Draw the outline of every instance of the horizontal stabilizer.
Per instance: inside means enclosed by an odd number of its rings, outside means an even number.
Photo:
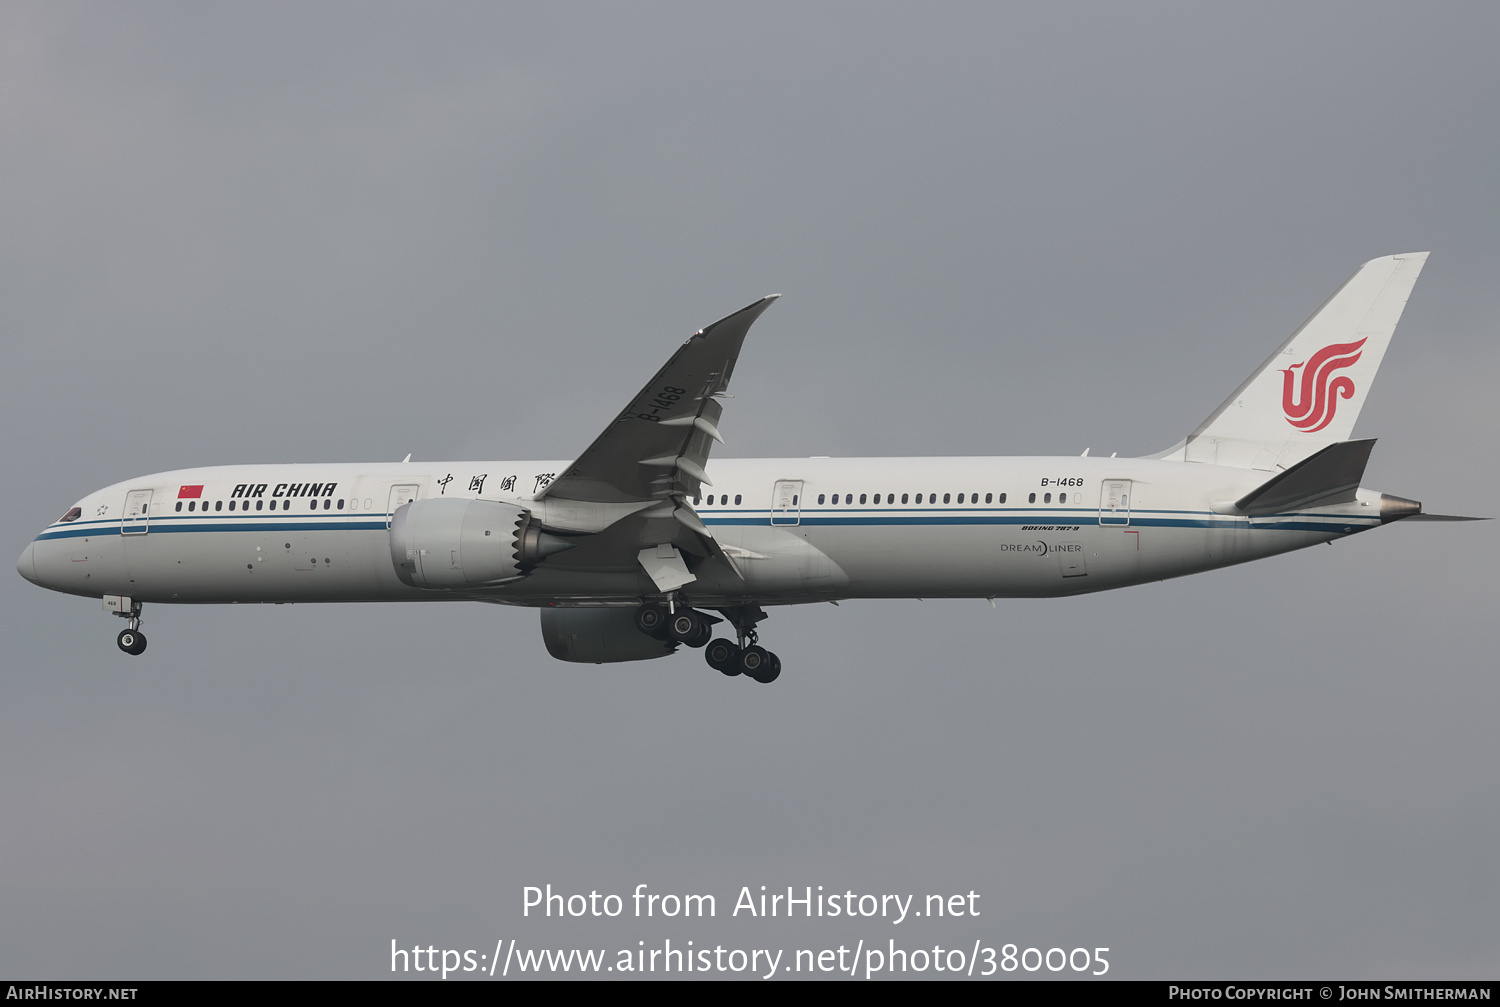
[[[1485,517],[1433,514],[1423,512],[1421,502],[1383,493],[1379,502],[1381,523],[1390,523],[1397,521],[1452,522],[1490,520]]]
[[[1374,438],[1334,443],[1273,478],[1237,501],[1236,506],[1241,512],[1253,516],[1282,513],[1354,500],[1375,442]]]
[[[1456,522],[1492,520],[1488,517],[1449,515],[1420,513],[1401,519],[1412,521],[1441,522]]]

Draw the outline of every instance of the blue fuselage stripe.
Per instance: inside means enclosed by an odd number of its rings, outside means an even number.
[[[142,537],[160,534],[210,532],[253,532],[311,530],[384,530],[388,527],[385,515],[376,519],[344,520],[306,519],[271,522],[263,519],[241,522],[231,522],[215,519],[192,522],[185,521],[168,523],[171,519],[153,519],[148,527],[143,523],[122,533],[119,520],[113,521],[107,525],[88,528],[49,529],[37,537],[39,541],[76,537],[101,537],[115,535],[126,537]]]
[[[1127,528],[1262,529],[1337,532],[1348,529],[1374,527],[1379,519],[1336,515],[1288,514],[1254,518],[1209,516],[1200,512],[1172,511],[1134,512],[1127,520],[1099,520],[1095,509],[1022,513],[966,512],[938,510],[902,513],[861,511],[803,512],[799,515],[774,515],[768,511],[699,514],[706,526],[796,527],[883,526],[899,527],[990,526],[1040,526],[1036,530],[1099,528]],[[386,513],[364,516],[259,515],[244,521],[217,515],[205,518],[159,517],[130,527],[130,532],[122,532],[120,519],[49,528],[36,538],[40,540],[117,535],[132,537],[153,534],[294,531],[385,531],[389,525]]]

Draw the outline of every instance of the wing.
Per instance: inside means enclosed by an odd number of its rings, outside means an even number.
[[[588,533],[575,550],[557,556],[546,565],[555,568],[608,568],[622,563],[643,569],[660,592],[668,592],[697,579],[683,554],[718,564],[737,580],[741,572],[697,516],[690,502],[709,482],[705,469],[713,441],[723,442],[717,427],[723,409],[717,397],[725,393],[748,328],[779,295],[770,295],[708,326],[688,339],[583,454],[537,495],[535,507],[545,526],[559,531]]]
[[[690,337],[593,443],[558,477],[539,493],[537,499],[605,504],[637,503],[695,496],[708,481],[704,471],[713,440],[723,442],[716,427],[723,408],[716,398],[726,389],[748,328],[779,295],[770,295],[712,324]]]

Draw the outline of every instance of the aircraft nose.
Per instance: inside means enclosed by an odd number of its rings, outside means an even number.
[[[17,569],[21,576],[30,582],[37,583],[34,552],[34,543],[28,545],[19,558],[17,564]]]

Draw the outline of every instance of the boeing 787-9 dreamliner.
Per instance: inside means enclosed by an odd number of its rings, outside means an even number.
[[[717,459],[724,399],[746,333],[776,297],[764,298],[692,335],[576,460],[224,465],[151,474],[90,492],[38,535],[17,562],[24,578],[53,590],[97,599],[128,623],[116,642],[135,656],[147,647],[140,625],[143,604],[478,601],[539,609],[546,648],[561,660],[602,663],[664,657],[682,646],[701,648],[713,669],[769,683],[780,674],[781,660],[759,643],[758,627],[772,606],[871,598],[1016,598],[1081,594],[1210,570],[1334,540],[1399,519],[1425,517],[1419,503],[1359,486],[1374,440],[1349,437],[1427,253],[1386,256],[1367,263],[1188,436],[1148,457],[941,457]]]

